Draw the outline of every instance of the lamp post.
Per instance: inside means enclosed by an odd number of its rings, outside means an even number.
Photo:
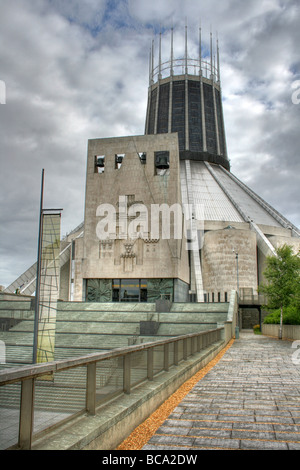
[[[236,330],[236,339],[239,339],[239,329],[240,323],[239,306],[239,271],[238,256],[239,256],[238,252],[234,249],[233,248],[233,253],[235,253],[237,269],[237,290],[238,308],[238,314]]]
[[[238,252],[233,249],[233,253],[234,252],[236,257],[237,271],[237,290],[238,300],[239,298],[239,271],[238,256],[239,256]]]

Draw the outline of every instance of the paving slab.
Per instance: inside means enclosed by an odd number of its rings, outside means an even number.
[[[176,408],[143,448],[143,450],[220,450],[300,450],[300,365],[294,364],[292,358],[294,351],[291,342],[254,334],[248,331],[241,331],[239,338],[204,378],[200,380]]]

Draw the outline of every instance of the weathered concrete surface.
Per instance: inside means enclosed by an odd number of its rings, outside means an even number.
[[[216,449],[257,450],[261,449],[272,450],[300,450],[300,364],[295,363],[295,350],[291,342],[255,335],[251,332],[244,331],[215,367],[196,385],[153,436],[143,450]]]
[[[283,325],[282,330],[282,339],[285,340],[300,340],[300,325]],[[269,336],[273,336],[277,338],[279,337],[279,331],[280,325],[272,324],[263,324],[262,326],[262,330],[263,334]]]

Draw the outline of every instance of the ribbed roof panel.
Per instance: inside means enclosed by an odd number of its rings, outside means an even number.
[[[198,205],[204,207],[204,220],[209,221],[244,222],[243,213],[257,224],[269,225],[277,227],[282,226],[260,202],[251,196],[251,190],[247,191],[246,185],[240,185],[225,171],[218,165],[212,165],[213,172],[217,176],[217,180],[209,171],[204,162],[191,161],[191,188],[196,214]],[[185,170],[185,163],[181,161],[181,182],[183,203],[187,203],[187,184]],[[241,213],[237,209],[241,208]]]

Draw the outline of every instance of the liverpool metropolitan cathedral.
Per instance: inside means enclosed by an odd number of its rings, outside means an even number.
[[[258,286],[263,280],[264,263],[266,256],[274,254],[277,247],[285,243],[298,250],[300,246],[300,230],[231,173],[227,152],[221,88],[219,47],[210,36],[210,54],[204,57],[199,29],[199,54],[192,59],[188,55],[187,29],[186,28],[184,57],[175,58],[172,29],[170,44],[170,61],[162,62],[162,40],[160,35],[159,53],[155,54],[153,45],[150,53],[148,102],[144,135],[88,140],[85,211],[84,222],[60,242],[60,299],[66,301],[89,302],[154,302],[158,299],[167,298],[173,302],[228,302],[231,290],[237,290],[240,296],[257,296]],[[31,295],[35,292],[36,266],[34,265],[5,290]]]

